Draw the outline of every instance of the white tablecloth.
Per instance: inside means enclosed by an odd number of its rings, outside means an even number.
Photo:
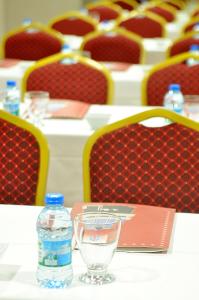
[[[175,300],[198,300],[199,288],[198,289],[199,267],[199,236],[196,229],[199,228],[199,215],[178,213],[175,218],[175,223],[170,248],[168,254],[162,254],[126,253],[116,252],[108,270],[116,276],[116,281],[111,284],[100,286],[95,286],[85,285],[79,282],[78,277],[80,273],[85,272],[85,266],[80,256],[79,251],[74,251],[73,258],[74,279],[70,288],[59,290],[51,290],[39,288],[36,281],[35,274],[37,263],[37,249],[36,220],[41,207],[13,206],[0,205],[0,231],[1,243],[8,243],[8,248],[0,257],[0,299],[5,300],[41,300],[56,299],[63,300],[67,299],[76,300],[82,299],[89,300],[113,299],[118,300],[124,299],[145,300],[166,300],[170,299]]]

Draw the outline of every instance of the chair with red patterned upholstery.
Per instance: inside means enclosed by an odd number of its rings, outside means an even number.
[[[151,12],[145,11],[135,11],[131,13],[128,16],[119,18],[116,22],[116,25],[136,34],[139,35],[144,38],[163,37],[165,37],[165,25],[166,23],[163,18],[162,18]]]
[[[140,37],[121,28],[116,29],[111,31],[105,32],[98,32],[92,33],[86,36],[83,41],[81,46],[81,50],[85,51],[89,51],[91,55],[91,58],[97,61],[112,62],[121,62],[134,64],[138,64],[143,63],[144,50],[141,37]]]
[[[111,104],[113,95],[113,82],[109,71],[99,63],[88,58],[73,54],[65,54],[61,53],[39,61],[27,70],[24,75],[22,82],[22,92],[23,96],[26,91],[37,90],[48,91],[51,97],[49,98],[78,100],[92,104]]]
[[[161,17],[167,22],[171,22],[175,21],[176,15],[176,10],[167,5],[163,3],[161,4],[152,4],[147,7],[146,6],[146,11],[149,11],[156,14]]]
[[[29,123],[22,119],[4,111],[0,109],[0,151],[1,155],[0,162],[0,179],[1,177],[0,192],[0,203],[3,204],[39,205],[44,205],[44,200],[46,188],[48,169],[49,151],[47,142],[41,131]]]
[[[61,51],[64,41],[61,37],[61,35],[45,26],[38,23],[32,23],[26,26],[23,26],[13,31],[8,33],[3,37],[2,48],[2,58],[8,58],[26,60],[38,60],[52,55]]]
[[[171,57],[175,55],[177,55],[181,53],[187,52],[190,50],[190,46],[193,45],[199,45],[199,39],[196,38],[196,33],[193,31],[189,32],[188,32],[179,38],[178,38],[172,42],[172,43],[167,50],[167,57]]]
[[[179,212],[184,212],[199,213],[199,203],[198,199],[199,187],[198,183],[199,173],[199,123],[193,121],[166,109],[152,109],[105,126],[95,131],[93,135],[89,137],[85,146],[83,154],[83,172],[84,202],[91,202],[133,203],[160,206],[175,208]],[[173,122],[168,124],[168,118]]]
[[[52,19],[49,24],[50,27],[55,30],[65,35],[72,35],[83,36],[93,31],[97,30],[97,21],[91,17],[83,14],[77,11],[72,11],[65,13],[65,14]]]
[[[182,32],[183,34],[189,32],[189,31],[193,31],[195,30],[194,28],[196,24],[197,26],[197,31],[199,31],[198,29],[199,25],[198,27],[199,21],[199,16],[195,16],[197,17],[192,18],[186,22],[182,28]]]
[[[108,21],[117,19],[121,15],[122,11],[121,7],[120,6],[107,1],[99,1],[101,2],[91,3],[90,3],[86,6],[89,12],[90,13],[94,13],[99,15],[99,20],[100,22],[104,21]]]
[[[119,6],[123,9],[129,11],[131,11],[137,8],[138,7],[138,3],[136,1],[132,0],[111,0],[113,3]]]
[[[156,65],[147,73],[142,82],[142,105],[159,106],[163,106],[163,99],[168,89],[168,86],[173,83],[180,84],[183,95],[199,95],[199,65],[190,66],[185,63],[189,58],[193,58],[199,61],[199,55],[194,54],[185,52],[187,53],[180,54],[168,59],[162,63]]]

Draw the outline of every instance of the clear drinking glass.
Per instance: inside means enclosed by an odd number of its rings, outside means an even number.
[[[28,118],[30,122],[39,127],[41,127],[43,124],[43,120],[46,114],[48,106],[49,98],[49,93],[45,91],[30,91],[25,93],[25,103],[28,115]]]
[[[85,274],[81,274],[79,278],[82,282],[90,284],[99,285],[107,283],[110,283],[115,280],[115,276],[107,272],[107,268],[111,261],[115,251],[117,247],[120,231],[121,225],[121,221],[119,217],[115,215],[106,213],[98,213],[85,213],[79,214],[75,217],[74,222],[74,227],[76,240],[83,260],[87,266],[87,271]]]

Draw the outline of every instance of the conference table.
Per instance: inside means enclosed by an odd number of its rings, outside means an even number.
[[[116,252],[109,267],[109,271],[115,275],[116,279],[113,283],[101,286],[90,286],[79,282],[78,278],[81,273],[87,270],[81,258],[78,250],[73,250],[73,262],[74,278],[70,287],[65,289],[57,290],[40,288],[37,283],[35,274],[37,266],[37,244],[36,219],[42,207],[6,205],[0,205],[0,299],[5,300],[63,300],[67,299],[76,300],[93,300],[112,299],[119,300],[123,299],[136,300],[180,300],[198,300],[199,290],[198,284],[199,272],[199,237],[198,233],[199,223],[199,214],[176,213],[170,246],[167,253],[138,253]]]
[[[136,64],[134,65],[129,65],[129,67],[122,71],[110,71],[114,83],[114,87],[113,104],[118,105],[141,105],[141,84],[144,77],[147,72],[151,69],[152,65],[142,65]],[[14,65],[9,67],[0,67],[0,90],[5,89],[7,80],[15,80],[19,89],[21,86],[22,78],[24,74],[28,67],[32,66],[35,63],[31,61],[21,61]]]

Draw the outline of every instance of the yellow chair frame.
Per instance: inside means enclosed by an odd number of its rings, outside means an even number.
[[[48,26],[54,30],[52,27],[54,24],[55,23],[65,19],[75,18],[80,19],[88,23],[89,23],[94,26],[95,30],[97,30],[97,26],[98,24],[97,20],[96,20],[90,16],[85,15],[80,12],[76,11],[70,11],[66,13],[56,17],[50,20]]]
[[[2,41],[0,57],[3,58],[5,58],[5,45],[8,38],[14,35],[25,31],[29,29],[35,29],[46,33],[50,35],[55,38],[59,39],[62,45],[64,45],[64,40],[61,34],[58,32],[45,26],[42,24],[35,22],[32,23],[24,26],[23,24],[22,26],[15,29],[9,32],[4,35]]]
[[[181,32],[182,35],[185,34],[185,28],[190,25],[194,23],[199,23],[199,16],[194,17],[192,18],[183,25]]]
[[[1,110],[0,111],[0,118],[16,126],[29,132],[34,136],[38,143],[40,151],[40,162],[37,187],[35,205],[39,206],[43,206],[44,204],[44,200],[46,191],[47,177],[48,173],[49,153],[48,143],[45,137],[40,130],[28,122],[5,111]]]
[[[113,81],[111,75],[109,71],[106,67],[99,63],[91,59],[77,55],[78,54],[69,53],[65,54],[63,53],[59,53],[61,54],[56,54],[51,56],[47,58],[42,59],[37,62],[32,66],[27,69],[23,77],[22,82],[21,88],[22,94],[22,101],[23,101],[26,90],[27,84],[27,80],[30,74],[35,70],[39,68],[55,62],[63,60],[65,58],[70,58],[75,60],[87,66],[93,67],[92,68],[100,71],[104,75],[107,80],[108,84],[108,88],[107,95],[108,93],[107,100],[107,104],[112,104],[113,98]]]
[[[88,41],[92,40],[92,39],[100,36],[111,32],[113,33],[117,33],[129,39],[138,43],[140,47],[141,51],[140,60],[140,64],[143,64],[145,60],[145,52],[143,44],[142,39],[140,36],[125,29],[118,27],[108,31],[104,30],[105,31],[97,31],[86,35],[83,40],[80,46],[80,50],[84,51],[83,50],[84,46]]]
[[[159,16],[154,13],[147,11],[143,11],[143,9],[141,9],[139,10],[133,11],[128,14],[128,16],[124,16],[120,17],[116,20],[116,24],[115,25],[116,27],[120,27],[120,23],[129,19],[137,16],[142,15],[146,16],[152,20],[156,21],[158,23],[162,26],[162,37],[166,37],[166,31],[165,26],[167,22],[163,18]]]
[[[171,1],[174,5],[175,4],[179,5],[181,10],[183,10],[185,7],[185,3],[183,1],[179,0],[170,0],[170,3]],[[166,3],[168,6],[170,5]],[[175,8],[173,7],[170,8],[174,8],[175,11]],[[163,1],[158,1],[161,2]]]
[[[199,55],[194,54],[189,52],[186,52],[172,57],[168,59],[161,63],[157,64],[151,69],[148,71],[143,80],[141,86],[142,100],[141,98],[142,104],[144,106],[148,105],[147,100],[147,85],[148,81],[153,73],[154,73],[169,66],[177,64],[187,60],[187,59],[192,58],[199,60]]]
[[[89,161],[92,148],[93,146],[98,139],[105,134],[131,124],[135,124],[146,120],[152,118],[156,117],[160,117],[168,119],[173,122],[181,124],[189,128],[199,131],[199,123],[187,118],[166,109],[162,108],[156,108],[158,109],[153,109],[145,111],[124,119],[118,121],[109,125],[107,125],[95,131],[88,139],[85,145],[83,153],[83,178],[84,194],[83,198],[85,202],[91,202],[90,177]],[[169,126],[168,124],[164,126]]]
[[[190,31],[184,34],[178,38],[172,41],[172,43],[167,49],[166,53],[166,57],[168,58],[172,57],[170,56],[171,50],[171,49],[173,45],[174,44],[178,42],[183,41],[185,39],[193,36],[197,34],[196,33],[195,31]]]

